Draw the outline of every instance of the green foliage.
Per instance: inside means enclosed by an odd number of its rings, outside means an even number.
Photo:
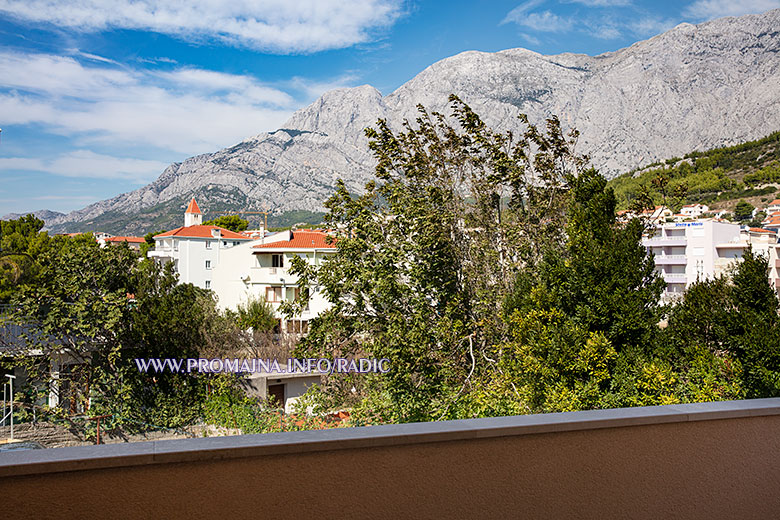
[[[238,232],[246,230],[249,226],[249,222],[237,215],[223,215],[211,220],[204,222],[204,225],[211,225],[224,228],[234,232]]]
[[[774,186],[752,189],[763,184],[780,182],[780,132],[775,132],[765,138],[735,146],[715,149],[705,152],[694,152],[686,155],[684,159],[675,158],[624,174],[610,181],[617,197],[619,209],[627,209],[647,189],[654,204],[662,204],[671,192],[685,193],[680,203],[708,203],[769,194],[777,191]],[[668,180],[665,195],[658,184],[652,182],[660,177]],[[667,204],[674,207],[677,201],[672,201]]]
[[[727,348],[741,363],[744,371],[744,387],[749,398],[780,396],[780,327],[778,321],[778,304],[777,295],[767,279],[769,268],[767,259],[747,250],[733,277],[733,287],[731,293],[733,311],[731,317],[731,334]]]
[[[211,392],[204,405],[204,418],[208,424],[239,430],[244,434],[249,434],[334,428],[345,426],[346,424],[303,413],[299,414],[284,414],[271,403],[265,403],[248,397],[240,388],[236,377],[228,375],[218,375],[210,380]]]
[[[744,180],[745,184],[752,186],[769,183],[780,183],[780,162],[775,161],[771,164],[752,173],[745,175]]]
[[[30,214],[15,220],[0,221],[0,303],[8,302],[26,284],[34,283],[40,275],[41,264],[36,260],[40,253],[48,247],[51,240],[48,234],[39,232],[44,225],[43,221]]]
[[[755,209],[753,205],[747,202],[740,200],[737,204],[734,213],[734,217],[736,221],[743,222],[752,219],[752,213],[754,209]]]
[[[654,271],[654,262],[641,243],[643,227],[637,219],[623,226],[615,225],[615,197],[611,189],[607,188],[605,179],[593,170],[587,170],[571,181],[572,197],[568,214],[567,234],[568,240],[563,254],[546,256],[540,267],[540,283],[549,293],[554,306],[573,318],[588,331],[602,333],[618,351],[637,346],[651,344],[660,314],[658,302],[665,284]]]
[[[201,379],[187,373],[140,373],[133,360],[137,358],[175,358],[198,357],[198,350],[206,341],[204,336],[205,322],[215,305],[210,293],[188,284],[179,285],[170,265],[163,269],[152,262],[138,262],[138,254],[124,245],[101,249],[90,234],[71,237],[56,237],[33,259],[41,266],[36,282],[24,285],[15,296],[11,320],[27,326],[23,335],[24,345],[11,362],[25,368],[40,395],[47,395],[53,381],[49,373],[50,361],[64,360],[72,368],[62,373],[56,383],[71,387],[74,404],[90,405],[90,413],[116,415],[115,425],[147,423],[171,427],[189,423],[200,416],[204,394]]]
[[[271,332],[278,323],[273,307],[266,302],[264,297],[259,297],[250,299],[244,304],[239,305],[237,312],[238,324],[244,329],[252,328],[254,330],[260,332]]]

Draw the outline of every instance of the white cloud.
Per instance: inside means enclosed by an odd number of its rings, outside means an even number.
[[[589,25],[591,31],[591,35],[597,38],[607,40],[620,38],[622,36],[622,32],[616,24],[612,23],[598,23]]]
[[[574,25],[574,20],[560,16],[548,10],[537,12],[530,12],[536,8],[543,4],[545,0],[530,0],[519,5],[510,11],[502,21],[501,24],[512,23],[540,32],[562,32],[571,30]]]
[[[92,143],[106,144],[114,148],[122,145],[152,147],[186,156],[227,146],[260,132],[278,128],[300,104],[288,93],[248,75],[237,75],[192,68],[180,68],[166,72],[117,67],[103,63],[84,65],[74,58],[41,54],[18,54],[0,51],[0,112],[4,125],[39,124],[48,132],[69,137],[82,146]]]
[[[510,11],[502,21],[501,24],[512,22],[517,23],[519,19],[523,18],[527,12],[535,8],[544,3],[544,0],[529,0],[524,3],[519,5]]]
[[[108,155],[98,154],[88,150],[76,150],[49,160],[19,157],[0,158],[0,170],[34,171],[69,177],[79,177],[129,180],[138,183],[146,183],[157,177],[168,164],[157,161],[118,157]]]
[[[189,0],[185,2],[173,2],[166,0],[3,0],[0,4],[0,11],[23,21],[52,24],[86,32],[114,29],[128,29],[147,30],[171,35],[191,41],[214,40],[233,45],[278,52],[309,52],[346,47],[370,40],[372,31],[390,26],[402,15],[402,0]]]
[[[747,14],[753,14],[762,13],[775,8],[780,8],[780,0],[697,0],[687,7],[684,11],[684,15],[697,21],[704,20],[709,20],[729,16],[739,16]]]
[[[507,20],[539,32],[564,32],[572,29],[574,22],[572,19],[561,17],[548,10],[540,12],[529,12],[531,13],[519,12],[514,14],[511,19],[507,15]]]
[[[531,45],[537,45],[535,46],[541,45],[541,41],[539,39],[525,33],[520,33],[520,36]]]

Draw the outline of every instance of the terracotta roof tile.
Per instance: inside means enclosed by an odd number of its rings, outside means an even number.
[[[212,236],[212,230],[216,229],[221,231],[221,235],[219,239],[239,240],[248,241],[253,239],[251,238],[217,226],[207,225],[194,225],[196,226],[181,227],[157,235],[153,238],[164,237],[169,237],[206,238],[217,238]]]
[[[185,212],[185,213],[200,214],[201,212],[196,201],[194,197],[193,197],[190,202]]]
[[[335,249],[335,243],[328,243],[330,236],[324,232],[314,231],[307,231],[297,230],[292,232],[292,239],[288,241],[283,241],[257,245],[253,249],[320,249]]]
[[[143,237],[129,236],[116,236],[104,239],[108,242],[115,242],[122,243],[120,242],[137,243],[142,243],[146,241]]]

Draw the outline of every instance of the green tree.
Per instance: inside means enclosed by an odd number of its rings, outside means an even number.
[[[234,232],[238,232],[246,230],[249,226],[249,222],[237,215],[223,215],[211,220],[204,222],[204,225],[212,225],[224,228]]]
[[[39,231],[44,227],[44,222],[30,214],[15,220],[0,221],[0,302],[8,302],[24,285],[35,282],[40,272],[40,265],[37,259],[41,252],[49,248],[50,238],[47,233]]]
[[[386,407],[388,417],[399,422],[457,415],[457,402],[480,371],[496,369],[496,361],[489,358],[494,345],[508,338],[509,328],[503,317],[503,299],[513,291],[517,272],[539,263],[544,251],[560,243],[567,191],[566,182],[585,162],[571,151],[577,134],[564,135],[556,118],[550,119],[543,133],[521,116],[528,130],[521,136],[491,131],[471,109],[454,96],[452,119],[422,109],[415,125],[406,122],[402,133],[393,133],[386,121],[379,120],[376,129],[367,130],[369,146],[378,160],[375,182],[368,183],[364,195],[353,197],[340,181],[335,195],[327,202],[329,226],[336,229],[337,253],[317,271],[302,262],[291,262],[302,286],[317,283],[334,307],[314,321],[300,351],[306,355],[348,355],[362,353],[390,359],[391,373],[365,379],[366,400],[375,408]]]
[[[271,332],[278,323],[273,307],[261,296],[255,298],[251,298],[244,304],[239,305],[237,312],[239,326],[245,329],[251,328],[255,331],[262,332]]]
[[[752,219],[752,213],[754,209],[754,206],[744,200],[740,200],[737,204],[734,211],[734,218],[739,222],[744,222]]]
[[[553,299],[553,305],[571,317],[587,331],[602,333],[618,352],[627,348],[651,345],[661,315],[658,303],[665,284],[655,272],[653,259],[641,242],[644,229],[640,221],[635,219],[624,225],[617,225],[615,214],[616,200],[612,189],[607,187],[605,179],[594,170],[586,170],[570,181],[571,195],[568,215],[566,248],[561,254],[548,254],[540,268],[540,280]]]
[[[727,349],[742,363],[744,384],[747,397],[751,398],[780,396],[780,323],[778,323],[778,303],[777,296],[767,277],[769,271],[768,260],[763,256],[754,254],[749,248],[733,275],[731,330],[730,339]]]
[[[206,316],[215,313],[215,303],[209,292],[187,284],[179,284],[170,264],[162,268],[152,262],[138,263],[138,254],[124,245],[101,249],[91,235],[81,235],[73,238],[58,237],[40,257],[41,271],[37,283],[24,286],[14,300],[13,320],[26,325],[21,348],[10,361],[25,369],[41,394],[46,395],[50,389],[68,384],[74,392],[73,399],[83,405],[90,404],[90,413],[115,415],[117,421],[129,420],[131,425],[148,423],[165,426],[177,426],[195,419],[201,412],[204,382],[201,377],[185,373],[139,371],[134,359],[198,357],[199,348],[205,344]],[[49,373],[53,363],[65,362],[78,368],[54,380]]]

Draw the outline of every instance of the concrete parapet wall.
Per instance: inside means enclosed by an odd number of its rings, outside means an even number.
[[[5,518],[69,518],[97,516],[119,518],[591,518],[776,518],[780,513],[780,399],[757,400],[568,413],[202,439],[194,439],[20,452],[0,455],[0,488]]]

